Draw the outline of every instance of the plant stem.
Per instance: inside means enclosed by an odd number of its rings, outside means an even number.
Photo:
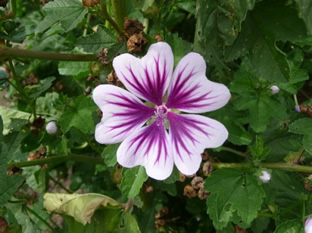
[[[73,192],[65,187],[65,186],[49,174],[48,173],[49,178],[56,184],[59,186],[68,193],[72,194]]]
[[[0,47],[0,58],[21,58],[38,59],[47,60],[68,61],[96,61],[97,59],[97,54],[73,54],[59,53],[49,52],[35,51],[23,49]]]
[[[25,204],[25,207],[26,211],[30,212],[32,214],[40,220],[53,231],[54,231],[54,228],[44,219],[38,214],[33,210],[27,206]]]
[[[223,151],[227,151],[240,156],[243,157],[245,157],[246,159],[247,155],[247,154],[243,152],[238,151],[234,149],[227,147],[221,147],[222,152]]]
[[[119,28],[123,28],[124,21],[126,16],[127,16],[127,0],[111,0],[112,6],[112,11],[116,22]]]
[[[32,166],[45,164],[50,163],[56,163],[54,162],[60,163],[68,161],[73,161],[86,163],[97,164],[104,164],[104,160],[101,158],[94,157],[81,155],[73,154],[71,154],[67,156],[54,156],[46,158],[44,158],[36,160],[26,161],[17,162],[13,162],[8,165],[10,167],[14,166],[17,167],[27,167]]]
[[[312,173],[312,166],[305,166],[289,163],[262,163],[261,166],[262,168],[266,168],[276,170],[291,171],[295,172]],[[213,167],[217,169],[226,168],[245,168],[249,169],[252,168],[252,165],[248,163],[213,163]]]
[[[121,35],[123,31],[121,28],[123,28],[123,26],[121,27],[111,18],[107,11],[107,5],[105,0],[101,0],[100,10],[100,14],[105,20],[111,24],[119,35]]]

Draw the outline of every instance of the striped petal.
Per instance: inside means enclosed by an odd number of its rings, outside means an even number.
[[[168,87],[171,78],[173,67],[173,56],[171,48],[168,44],[163,42],[159,42],[151,45],[146,55],[141,59],[139,59],[129,54],[123,54],[116,57],[113,61],[113,66],[117,75],[119,79],[125,86],[128,90],[140,98],[153,103],[157,105],[161,105],[164,94]]]
[[[169,138],[168,134],[162,121],[156,121],[149,125],[144,127],[138,130],[125,139],[122,143],[118,149],[117,154],[117,159],[118,163],[125,167],[130,168],[139,165],[145,166],[148,176],[158,180],[163,180],[170,176],[172,172],[173,168],[173,160]]]
[[[228,132],[224,126],[219,122],[215,120],[202,116],[198,115],[190,115],[177,114],[169,112],[167,116],[169,121],[170,128],[169,133],[170,141],[171,141],[174,158],[174,162],[177,167],[183,174],[188,175],[192,175],[197,172],[200,166],[201,160],[201,154],[205,148],[215,148],[221,146],[228,137]]]
[[[166,106],[169,108],[174,108],[185,112],[194,113],[200,113],[212,111],[221,108],[227,103],[230,98],[230,93],[228,89],[225,85],[208,80],[205,74],[206,70],[206,65],[202,56],[197,53],[189,53],[179,62],[174,72],[168,91],[168,97]]]
[[[111,85],[99,85],[94,89],[93,93],[93,97],[94,101],[100,108],[103,114],[102,120],[96,127],[95,134],[95,138],[99,143],[106,144],[110,144],[120,142],[126,138],[134,130],[139,129],[154,113],[154,109],[149,107],[144,104],[135,96],[129,92],[121,88]]]

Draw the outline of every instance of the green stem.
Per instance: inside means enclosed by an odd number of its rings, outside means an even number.
[[[23,49],[0,47],[0,58],[19,58],[38,59],[47,60],[68,61],[96,61],[97,59],[97,54],[73,54],[59,53],[49,52],[35,51]]]
[[[81,155],[73,154],[71,154],[67,156],[56,156],[44,158],[36,160],[26,161],[17,162],[13,162],[9,164],[9,167],[15,166],[16,167],[26,167],[38,165],[53,163],[62,163],[68,161],[73,161],[86,163],[97,164],[103,164],[104,162],[105,161],[101,158],[94,157]]]
[[[227,151],[242,157],[245,157],[246,159],[247,155],[247,154],[243,152],[238,151],[234,149],[227,147],[221,147],[222,152],[223,151]]]
[[[119,28],[123,28],[124,21],[126,16],[127,16],[127,1],[129,0],[111,0],[112,6],[112,11],[116,22]]]
[[[44,219],[33,210],[27,206],[25,204],[25,207],[26,211],[30,212],[32,214],[40,220],[53,231],[54,231],[54,228]]]
[[[260,167],[270,169],[277,170],[290,171],[297,172],[308,173],[312,173],[312,166],[305,166],[289,163],[262,163]],[[213,167],[216,169],[227,168],[242,168],[251,169],[252,167],[252,165],[248,163],[213,163]]]
[[[49,174],[48,173],[49,179],[50,179],[56,184],[59,186],[68,193],[72,194],[73,192],[65,187],[65,186]]]
[[[83,32],[83,36],[84,38],[87,34],[88,28],[88,26],[90,22],[91,14],[89,13],[88,12],[86,21]]]
[[[118,34],[121,35],[123,31],[123,29],[122,31],[123,25],[120,27],[117,22],[114,21],[110,16],[107,11],[107,7],[106,0],[101,0],[100,10],[100,14],[106,21],[110,23],[110,25],[112,25]]]

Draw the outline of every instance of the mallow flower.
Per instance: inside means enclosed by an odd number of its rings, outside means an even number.
[[[199,169],[201,161],[201,154],[205,148],[216,148],[223,144],[228,136],[228,131],[221,123],[213,119],[200,115],[193,114],[212,111],[222,107],[230,100],[230,93],[227,87],[221,84],[208,80],[205,75],[206,65],[202,56],[197,53],[192,52],[183,57],[173,71],[174,59],[170,46],[164,42],[159,42],[151,45],[146,55],[140,59],[127,53],[114,57],[113,66],[118,78],[129,91],[112,85],[98,85],[93,92],[93,99],[103,113],[102,121],[96,126],[95,135],[96,141],[103,144],[112,144],[122,142],[117,151],[117,160],[120,165],[130,168],[140,165],[145,167],[148,176],[158,180],[163,180],[171,175],[174,163],[179,171],[186,175],[192,175]]]

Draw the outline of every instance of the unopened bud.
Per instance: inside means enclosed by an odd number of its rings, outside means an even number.
[[[297,106],[296,104],[295,109],[297,112],[301,112],[300,106],[298,104]]]
[[[312,233],[312,216],[310,216],[310,217],[306,219],[305,224],[305,228],[304,226],[305,230],[305,233]]]
[[[271,174],[268,172],[263,170],[261,171],[262,173],[261,177],[260,175],[259,177],[262,182],[265,183],[269,182],[271,178]]]
[[[54,121],[50,121],[46,126],[46,130],[48,134],[54,134],[58,131],[58,127],[57,127],[55,122]]]
[[[272,92],[273,96],[275,94],[278,94],[280,90],[278,86],[274,85],[273,84],[270,88]]]

